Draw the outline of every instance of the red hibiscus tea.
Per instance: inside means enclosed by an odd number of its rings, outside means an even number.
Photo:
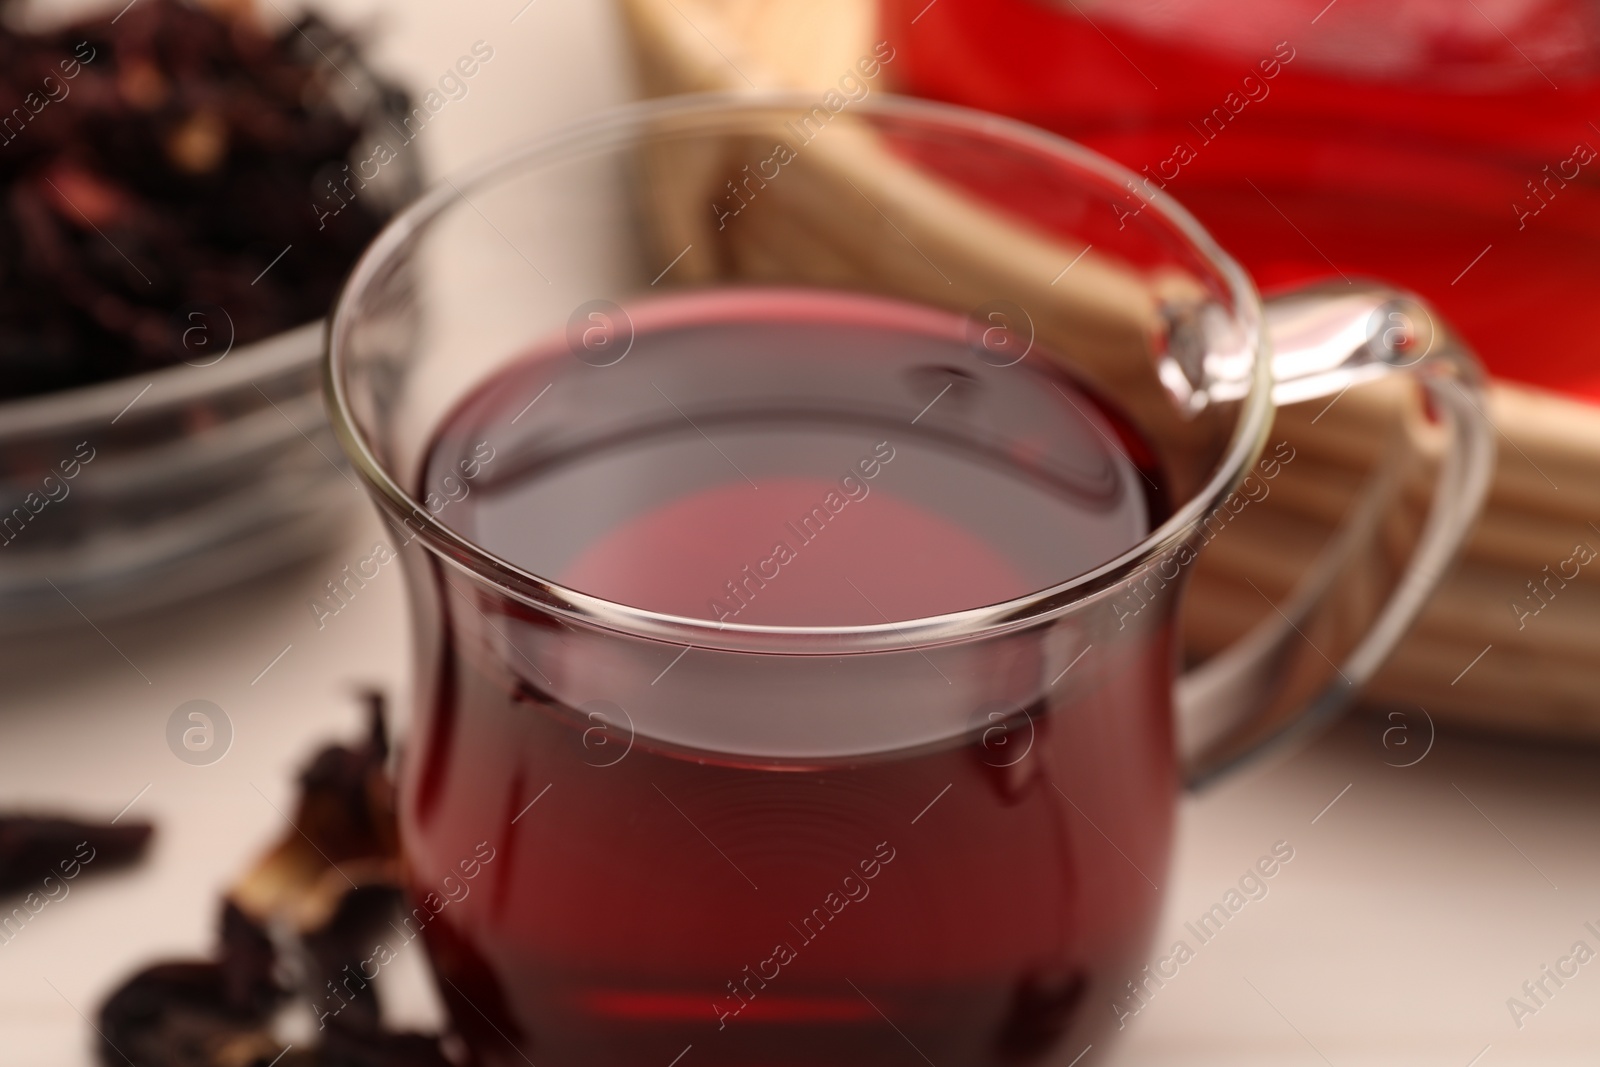
[[[1125,175],[1080,148],[959,110],[873,98],[851,102],[728,222],[722,191],[809,104],[736,95],[646,103],[519,150],[418,200],[359,262],[330,322],[327,383],[333,432],[404,545],[416,673],[399,790],[401,846],[441,993],[473,1061],[500,1067],[639,1063],[667,1067],[1087,1066],[1101,1057],[1149,958],[1179,781],[1204,781],[1312,723],[1349,697],[1353,681],[1286,615],[1215,670],[1175,678],[1176,603],[1190,563],[1261,452],[1278,392],[1328,395],[1397,363],[1398,343],[1370,333],[1374,315],[1403,299],[1379,287],[1300,294],[1270,318],[1246,280],[1189,219],[1156,200],[1118,229]],[[1416,365],[1455,454],[1412,558],[1346,663],[1360,678],[1413,615],[1466,529],[1491,461],[1467,355],[1448,346]],[[1327,596],[1300,618],[1350,641],[1352,600]],[[1026,191],[998,206],[972,193],[993,187]],[[477,861],[471,893],[448,893]]]
[[[1024,633],[975,649],[763,656],[593,633],[479,589],[434,557],[409,572],[425,633],[402,819],[411,879],[419,897],[485,840],[497,857],[475,890],[428,927],[442,991],[470,1044],[498,1064],[866,1065],[1070,1063],[1115,1019],[1110,1006],[1147,948],[1168,852],[1175,774],[1170,732],[1171,648],[1155,617],[1105,634]],[[728,290],[579,314],[574,329],[603,331],[595,347],[537,349],[474,389],[437,431],[421,475],[425,488],[451,476],[487,440],[495,459],[440,519],[494,556],[585,595],[730,626],[827,628],[890,624],[1002,602],[1095,568],[1139,541],[1164,517],[1165,500],[1124,422],[1039,350],[997,358],[966,319],[877,298],[784,290]]]

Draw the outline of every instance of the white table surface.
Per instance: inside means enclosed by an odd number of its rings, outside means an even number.
[[[1380,721],[1354,719],[1291,760],[1247,773],[1183,805],[1160,945],[1184,936],[1183,924],[1210,908],[1276,840],[1293,844],[1295,859],[1154,997],[1112,1050],[1097,1049],[1083,1064],[1445,1067],[1592,1064],[1600,1054],[1600,961],[1589,963],[1519,1029],[1506,1002],[1581,939],[1598,951],[1600,920],[1600,755],[1443,734],[1417,766],[1390,767],[1417,752],[1427,728],[1413,723],[1412,749],[1384,748]],[[289,573],[153,618],[78,629],[0,652],[0,808],[62,809],[107,818],[138,797],[130,813],[160,824],[149,861],[129,872],[82,879],[0,950],[0,1067],[85,1067],[93,1061],[90,1029],[83,1019],[130,970],[154,958],[208,952],[220,891],[282,826],[294,774],[316,744],[360,729],[352,686],[377,681],[403,696],[406,604],[395,571],[373,582],[320,633],[307,601],[379,536],[376,521],[364,511],[348,543]],[[381,62],[417,87],[433,80],[480,39],[496,50],[464,99],[444,109],[417,140],[433,166],[449,168],[631,94],[613,13],[602,0],[477,0],[378,2],[339,0],[327,7],[377,21]],[[183,764],[166,748],[165,727],[173,708],[196,697],[221,705],[237,732],[227,757],[208,768]],[[438,1017],[418,961],[384,992],[392,1013],[423,1024]]]

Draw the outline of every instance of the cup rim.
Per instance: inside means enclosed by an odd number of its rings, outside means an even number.
[[[507,173],[544,158],[551,161],[606,147],[627,133],[667,120],[727,118],[813,104],[813,94],[786,89],[688,94],[626,104],[530,140],[437,183],[391,219],[353,266],[326,321],[323,381],[330,422],[339,443],[379,504],[401,514],[414,536],[449,565],[511,597],[569,622],[648,640],[711,651],[801,655],[830,655],[911,650],[972,640],[1039,625],[1106,595],[1181,543],[1236,488],[1264,446],[1274,413],[1270,343],[1262,323],[1262,302],[1250,278],[1188,211],[1162,190],[1146,188],[1140,193],[1149,208],[1190,242],[1225,282],[1254,359],[1238,418],[1223,455],[1203,487],[1146,536],[1109,561],[1053,585],[1002,602],[909,620],[842,626],[784,626],[721,622],[653,611],[577,591],[523,569],[475,544],[439,521],[393,478],[368,444],[354,417],[341,375],[353,311],[386,263],[457,199]],[[1122,187],[1139,180],[1134,172],[1071,140],[1015,120],[973,109],[882,93],[851,105],[852,113],[946,126],[1053,155]]]

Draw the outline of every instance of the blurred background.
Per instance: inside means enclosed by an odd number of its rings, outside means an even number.
[[[229,100],[144,140],[94,109],[156,109],[177,72],[123,61],[177,4],[0,5],[12,30],[0,54],[0,174],[9,185],[0,274],[0,809],[151,819],[160,828],[142,865],[84,883],[0,947],[0,1064],[87,1065],[95,1058],[85,1017],[130,969],[154,957],[203,953],[212,942],[217,897],[284,826],[296,771],[316,743],[360,730],[359,686],[381,685],[405,708],[405,597],[391,568],[330,616],[312,607],[381,534],[320,415],[317,319],[354,252],[417,186],[516,142],[640,95],[752,87],[826,89],[881,40],[893,89],[1012,115],[1087,143],[1135,172],[1128,210],[1159,188],[1192,210],[1268,292],[1321,278],[1379,277],[1416,289],[1458,326],[1492,370],[1501,457],[1490,504],[1463,559],[1358,712],[1306,750],[1185,800],[1160,945],[1209,908],[1277,841],[1295,848],[1282,876],[1133,1017],[1110,1062],[1133,1064],[1564,1064],[1590,1061],[1600,981],[1582,969],[1531,1015],[1507,1003],[1580,940],[1600,946],[1600,776],[1600,591],[1588,565],[1600,547],[1600,367],[1593,309],[1600,269],[1600,8],[1571,0],[1418,0],[1250,3],[1209,0],[743,0],[466,0],[446,5],[325,0],[314,11],[269,0],[213,6],[297,47],[307,70],[325,64],[326,114],[302,131],[273,125],[267,103]],[[1247,583],[1284,595],[1405,419],[1383,390],[1285,412],[1276,432],[1305,455],[1206,557],[1188,605],[1187,654],[1203,658],[1270,611]],[[84,16],[119,43],[113,102],[62,69],[37,68],[20,42]],[[228,140],[261,154],[206,211],[259,216],[209,245],[161,245],[202,213],[181,183],[218,167]],[[218,708],[228,739],[211,762],[185,762],[169,739],[174,709],[198,699]],[[441,1019],[419,958],[384,989],[386,1011],[422,1029]],[[162,304],[171,279],[140,274],[146,253],[205,281]],[[38,350],[85,354],[60,378],[27,361]],[[50,303],[88,276],[95,295],[53,318]],[[405,125],[404,95],[429,108],[427,123]],[[77,55],[90,72],[110,48]]]

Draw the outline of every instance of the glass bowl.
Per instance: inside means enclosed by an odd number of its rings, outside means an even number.
[[[147,374],[0,404],[0,633],[16,633],[134,613],[212,591],[299,560],[341,536],[359,496],[347,481],[321,405],[319,370],[323,324],[317,321],[230,351],[225,347],[227,324],[197,322],[194,328],[223,333],[206,341],[221,353]]]
[[[173,319],[186,361],[164,369],[58,392],[0,402],[0,637],[134,614],[218,590],[302,560],[344,536],[359,497],[327,425],[319,382],[324,324],[319,320],[236,346],[233,322],[222,308],[192,305]],[[347,37],[326,36],[320,22],[306,39],[308,62],[333,61],[345,77],[329,82],[334,102],[361,131],[347,161],[352,167],[411,113],[409,96],[369,66]],[[421,190],[417,153],[402,151],[361,193],[384,217],[391,214]],[[352,73],[364,89],[343,91]]]

